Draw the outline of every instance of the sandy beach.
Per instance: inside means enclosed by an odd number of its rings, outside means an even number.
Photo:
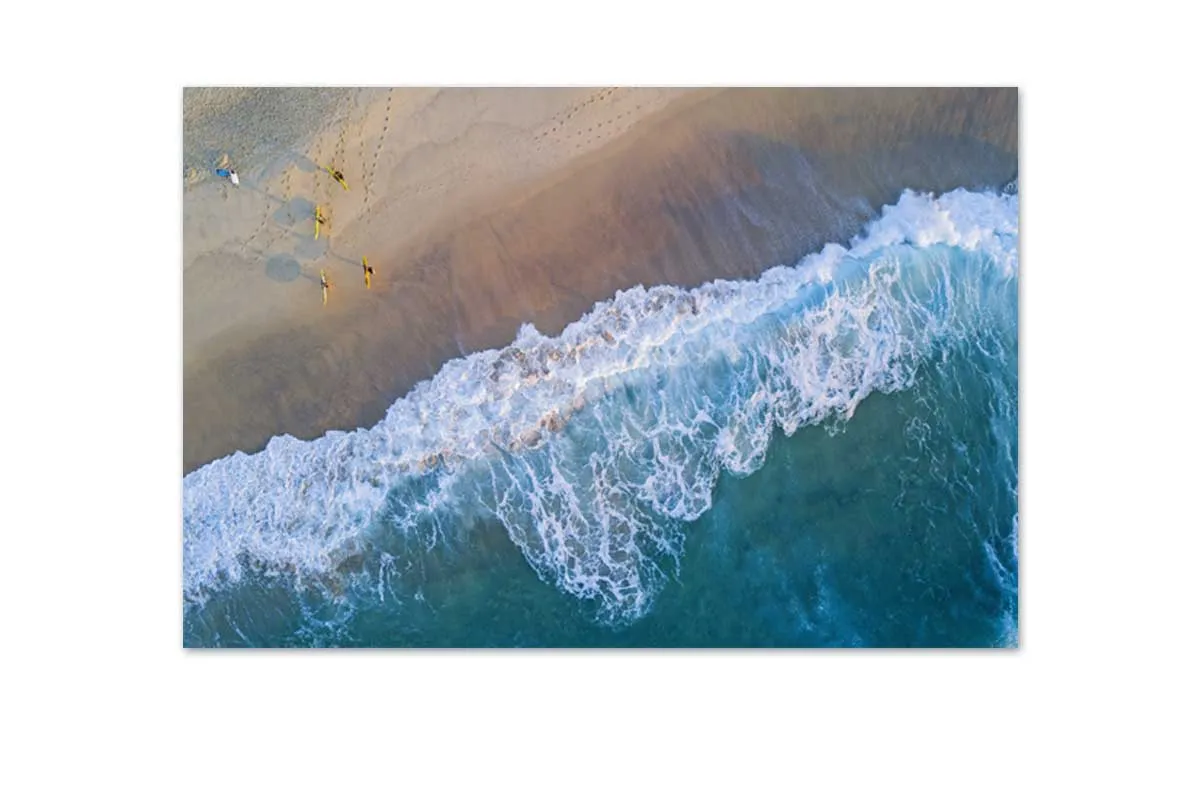
[[[711,279],[753,276],[776,264],[794,262],[826,242],[846,240],[906,188],[931,191],[1002,186],[1017,173],[1017,94],[1015,89],[686,89],[572,88],[550,89],[186,89],[183,100],[183,472],[238,450],[256,452],[275,434],[305,438],[376,423],[390,404],[452,356],[509,343],[522,322],[552,334],[621,288],[662,283],[694,285]],[[211,171],[221,155],[229,155],[241,178],[237,188]],[[377,270],[370,290],[363,285],[360,260],[365,254]],[[313,209],[320,204],[330,223],[313,238]],[[319,273],[324,268],[334,285],[322,307]],[[345,173],[346,191],[318,166],[328,164]]]

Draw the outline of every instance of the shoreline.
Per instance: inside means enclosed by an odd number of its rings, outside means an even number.
[[[939,193],[958,187],[997,189],[1017,174],[1017,90],[789,89],[678,90],[569,88],[554,90],[352,90],[305,150],[319,161],[339,160],[352,190],[344,193],[305,156],[276,145],[261,165],[242,166],[242,189],[203,180],[184,191],[183,472],[236,451],[256,452],[275,434],[304,438],[376,424],[391,404],[453,357],[510,343],[524,321],[551,336],[620,289],[666,283],[689,287],[718,278],[745,278],[796,260],[832,241],[845,242],[906,188]],[[330,199],[332,239],[316,241],[302,219],[317,198]],[[335,280],[328,307],[322,309],[315,275],[326,266]],[[377,270],[370,292],[363,290],[357,257],[365,252]],[[185,157],[200,153],[184,123]],[[242,111],[261,91],[237,91]]]

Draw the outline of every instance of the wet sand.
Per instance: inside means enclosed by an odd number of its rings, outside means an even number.
[[[1017,173],[1017,94],[1015,89],[591,89],[209,89],[184,92],[183,298],[183,472],[235,451],[256,452],[275,434],[305,437],[377,423],[391,403],[455,355],[509,343],[523,321],[553,334],[620,288],[663,283],[694,285],[711,279],[753,276],[774,265],[793,262],[829,241],[845,241],[906,187],[930,191],[1001,186]],[[212,164],[227,152],[240,174],[238,189],[212,174]],[[331,219],[319,240],[312,237],[315,204]],[[363,286],[360,257],[365,254],[377,270],[370,291]],[[324,308],[317,278],[324,267],[335,285]],[[345,191],[316,164],[333,164],[351,187]]]

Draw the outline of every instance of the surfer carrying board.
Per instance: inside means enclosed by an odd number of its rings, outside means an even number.
[[[321,286],[322,290],[323,306],[327,305],[328,290],[333,286],[327,277],[324,268],[320,272]]]
[[[314,213],[315,226],[314,229],[314,240],[319,238],[320,229],[322,225],[327,225],[328,221],[326,217],[322,214],[322,210],[320,206],[317,206]]]
[[[365,256],[362,259],[365,286],[370,290],[371,282],[371,278],[374,273],[374,269],[369,265]]]
[[[346,190],[349,190],[348,185],[345,181],[344,176],[340,171],[335,170],[328,166],[320,166],[324,170]]]

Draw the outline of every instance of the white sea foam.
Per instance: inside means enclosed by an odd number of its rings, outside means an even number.
[[[830,417],[849,418],[867,394],[909,386],[930,345],[974,327],[987,305],[986,287],[1009,283],[1017,271],[1017,197],[959,190],[939,197],[907,192],[848,247],[832,244],[793,267],[774,267],[754,281],[715,281],[692,290],[639,287],[619,293],[552,338],[524,325],[510,346],[453,360],[392,407],[374,428],[328,434],[311,442],[275,436],[261,454],[235,454],[196,470],[184,479],[184,591],[189,602],[202,602],[212,590],[239,581],[251,567],[287,572],[301,581],[327,575],[362,542],[373,521],[385,520],[416,542],[435,544],[454,536],[461,513],[481,510],[499,519],[540,576],[578,597],[596,600],[601,619],[620,622],[644,614],[680,549],[680,524],[706,512],[720,471],[746,476],[762,465],[774,428],[788,433]],[[938,246],[970,253],[977,268],[973,278],[955,278]]]

